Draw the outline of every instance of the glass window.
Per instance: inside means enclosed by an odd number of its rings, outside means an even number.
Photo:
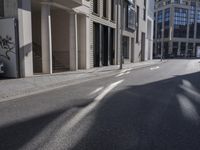
[[[157,38],[161,38],[162,36],[162,24],[163,18],[163,14],[162,10],[160,11],[158,11],[157,22]]]
[[[93,0],[93,12],[97,14],[98,14],[98,0]]]
[[[187,34],[187,29],[188,17],[187,19],[188,15],[188,10],[183,8],[175,8],[174,24],[174,37],[182,38],[186,38]]]
[[[161,55],[161,42],[158,42],[157,45],[157,55]]]
[[[180,4],[180,0],[174,0],[175,5],[176,4]]]
[[[178,44],[180,43],[176,42],[173,42],[173,52],[172,56],[175,57],[177,57],[178,49]]]
[[[164,19],[164,28],[165,26],[164,31],[164,37],[167,38],[169,37],[170,27],[170,8],[169,8],[165,10]]]
[[[168,58],[169,50],[169,42],[164,42],[164,52],[163,56],[166,58]]]
[[[128,28],[134,30],[135,28],[136,19],[134,18],[136,18],[136,14],[133,7],[131,5],[129,6],[128,7],[128,12],[127,17],[127,21],[125,21],[129,24],[128,25],[127,24]]]
[[[129,59],[129,38],[124,36],[123,39],[123,51],[124,59]]]
[[[107,0],[103,0],[103,17],[107,18]]]
[[[196,9],[195,5],[194,5],[191,3],[190,13],[189,18],[189,38],[194,38],[194,34],[195,22],[195,13]]]
[[[114,7],[115,6],[114,2],[115,4],[114,0],[111,0],[111,20],[114,21],[115,19],[115,12],[114,9],[115,11]]]
[[[156,28],[156,22],[155,17],[156,19],[156,13],[154,13],[154,32],[153,37],[155,40]]]
[[[4,1],[2,0],[0,0],[0,17],[4,17]]]
[[[180,56],[183,57],[185,56],[186,47],[186,43],[184,42],[181,43],[180,52]]]
[[[193,47],[194,49],[193,44],[194,43],[188,43],[188,46],[187,57],[192,57],[193,53]]]
[[[197,16],[196,17],[197,27],[196,38],[200,39],[200,10],[197,10],[197,15],[196,13]]]

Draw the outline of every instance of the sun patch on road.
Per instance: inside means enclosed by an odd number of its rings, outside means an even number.
[[[151,71],[159,69],[161,67],[158,66],[150,68],[150,70],[153,70]]]

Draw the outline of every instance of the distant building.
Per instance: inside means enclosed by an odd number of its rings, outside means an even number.
[[[162,56],[166,58],[187,57],[196,57],[197,53],[197,49],[199,49],[200,43],[200,1],[198,0],[156,0],[155,7],[155,11],[154,15],[155,19],[154,34],[154,57],[158,57]]]

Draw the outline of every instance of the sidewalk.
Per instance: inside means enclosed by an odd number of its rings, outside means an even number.
[[[58,88],[71,85],[76,84],[87,81],[100,78],[114,75],[120,72],[119,67],[119,66],[115,65],[117,66],[112,66],[97,68],[95,68],[87,70],[81,70],[73,72],[55,73],[57,74],[49,75],[36,75],[32,77],[25,78],[19,79],[12,79],[0,80],[0,102],[1,102],[22,97],[39,93],[52,90]],[[152,60],[154,61],[149,61],[131,64],[125,64],[123,65],[123,69],[137,69],[150,66],[157,65],[161,63],[160,60]]]

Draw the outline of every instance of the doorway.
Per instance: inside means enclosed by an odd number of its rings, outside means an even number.
[[[144,32],[140,33],[142,34],[141,37],[141,61],[145,61],[145,33]]]
[[[97,23],[93,23],[93,41],[94,39],[93,43],[93,47],[94,51],[93,55],[94,61],[94,67],[99,67],[100,65],[100,25]]]

